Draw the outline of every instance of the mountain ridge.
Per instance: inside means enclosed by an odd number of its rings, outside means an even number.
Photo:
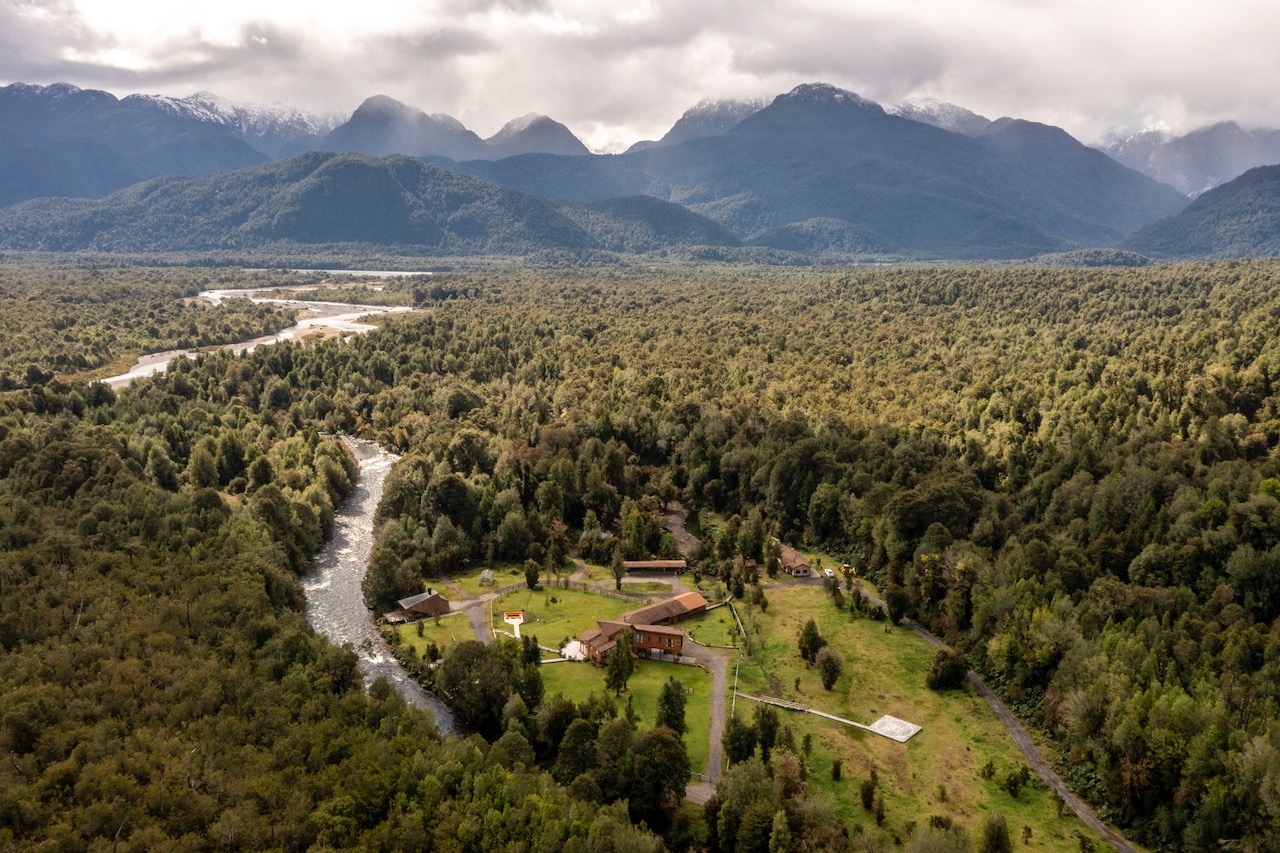
[[[1124,248],[1165,259],[1201,258],[1205,259],[1280,256],[1280,165],[1254,167],[1241,175],[1202,194],[1178,214],[1146,226],[1124,244]]]
[[[197,175],[261,164],[266,158],[225,127],[200,124],[184,118],[132,107],[106,91],[83,89],[65,83],[46,86],[18,83],[0,89],[0,206],[40,196],[101,196],[143,180],[164,175]]]
[[[655,199],[615,199],[596,206],[568,206],[513,191],[401,155],[376,158],[357,153],[310,152],[238,171],[193,178],[163,177],[140,183],[99,200],[39,198],[0,210],[0,246],[37,251],[177,252],[262,249],[280,245],[360,245],[401,248],[426,256],[481,254],[524,255],[549,250],[586,250],[645,251],[683,245],[738,246],[739,241],[716,224],[678,206]]]
[[[603,158],[573,160],[551,156],[444,164],[523,192],[571,202],[588,202],[616,196],[647,195],[681,204],[720,223],[748,242],[776,228],[817,219],[844,222],[852,234],[871,235],[887,251],[919,257],[1018,257],[1091,245],[1113,245],[1150,222],[1177,211],[1187,202],[1182,196],[1078,143],[1063,131],[1009,119],[977,139],[893,115],[868,99],[827,84],[806,84],[784,93],[722,134]],[[1046,167],[1044,156],[1067,157],[1063,170]]]

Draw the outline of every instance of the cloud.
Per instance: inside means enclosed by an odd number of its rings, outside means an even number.
[[[486,136],[514,116],[537,110],[566,123],[591,145],[621,147],[635,139],[660,135],[690,105],[705,97],[769,96],[806,81],[825,80],[885,102],[920,94],[953,101],[990,116],[1011,115],[1060,124],[1085,139],[1097,139],[1110,128],[1164,122],[1179,130],[1227,117],[1258,125],[1280,125],[1280,52],[1273,49],[1280,8],[1254,0],[1220,0],[1211,5],[1151,0],[908,0],[724,0],[710,5],[677,0],[632,0],[624,5],[587,0],[375,0],[370,4],[330,3],[284,8],[249,0],[179,4],[137,0],[137,20],[107,0],[0,0],[0,76],[10,81],[53,82],[180,95],[204,88],[239,100],[277,101],[349,111],[370,94],[384,93],[431,112],[449,112]],[[164,27],[145,19],[163,9]]]

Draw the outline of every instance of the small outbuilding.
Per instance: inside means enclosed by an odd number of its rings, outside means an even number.
[[[421,618],[447,614],[450,610],[450,602],[436,591],[430,587],[423,593],[397,601],[398,609],[383,615],[386,621],[393,624],[411,622]]]
[[[813,577],[812,567],[796,550],[788,546],[782,545],[779,552],[779,566],[784,573],[794,577]]]

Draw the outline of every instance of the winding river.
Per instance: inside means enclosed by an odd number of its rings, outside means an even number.
[[[361,586],[373,548],[373,518],[383,492],[383,485],[396,456],[368,441],[346,437],[346,443],[360,467],[353,493],[337,508],[332,535],[316,557],[314,569],[303,579],[307,619],[314,629],[336,645],[348,645],[357,653],[367,686],[380,677],[386,678],[409,704],[430,710],[442,735],[457,734],[451,712],[439,700],[424,691],[393,656],[364,603]],[[282,299],[270,296],[270,288],[252,290],[217,290],[202,292],[200,297],[215,305],[228,298],[250,298],[253,302],[276,304],[306,313],[292,326],[270,335],[220,348],[248,353],[259,346],[300,338],[318,327],[348,335],[366,333],[376,327],[358,321],[369,315],[407,312],[410,308]],[[163,372],[175,359],[195,357],[197,350],[176,350],[142,356],[129,372],[103,380],[117,389],[145,376]]]
[[[277,298],[267,295],[272,288],[261,288],[252,290],[213,290],[201,292],[198,296],[216,306],[226,299],[247,298],[258,304],[272,304],[306,313],[294,324],[276,333],[235,344],[230,344],[212,349],[229,349],[238,352],[251,352],[258,347],[287,340],[295,340],[318,330],[331,330],[346,335],[365,333],[377,327],[358,321],[363,317],[373,315],[403,313],[414,310],[408,307],[365,305]],[[126,386],[137,379],[164,372],[170,363],[181,358],[193,358],[203,350],[189,349],[153,353],[140,357],[128,372],[102,380],[114,389]],[[283,289],[295,292],[306,288],[291,287]]]
[[[382,495],[385,479],[397,457],[370,441],[346,437],[345,442],[359,464],[360,473],[353,492],[337,510],[332,535],[316,557],[314,570],[302,580],[306,598],[306,616],[313,628],[337,645],[348,645],[358,654],[366,685],[381,677],[385,677],[408,703],[431,710],[443,735],[455,734],[455,726],[451,713],[439,700],[424,691],[391,654],[363,601],[361,586],[373,547],[373,517]]]

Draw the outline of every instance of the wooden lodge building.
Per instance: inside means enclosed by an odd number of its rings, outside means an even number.
[[[416,621],[421,618],[446,614],[450,611],[450,602],[433,589],[429,588],[423,593],[397,601],[398,609],[384,615],[384,619],[389,623],[396,624]]]
[[[682,655],[685,638],[684,630],[671,627],[671,623],[685,620],[706,612],[709,602],[698,592],[688,592],[637,609],[624,614],[616,621],[597,620],[597,628],[589,630],[579,637],[588,657],[598,665],[602,664],[610,652],[614,650],[620,638],[628,628],[632,631],[632,653],[639,656],[655,657],[665,654]]]

